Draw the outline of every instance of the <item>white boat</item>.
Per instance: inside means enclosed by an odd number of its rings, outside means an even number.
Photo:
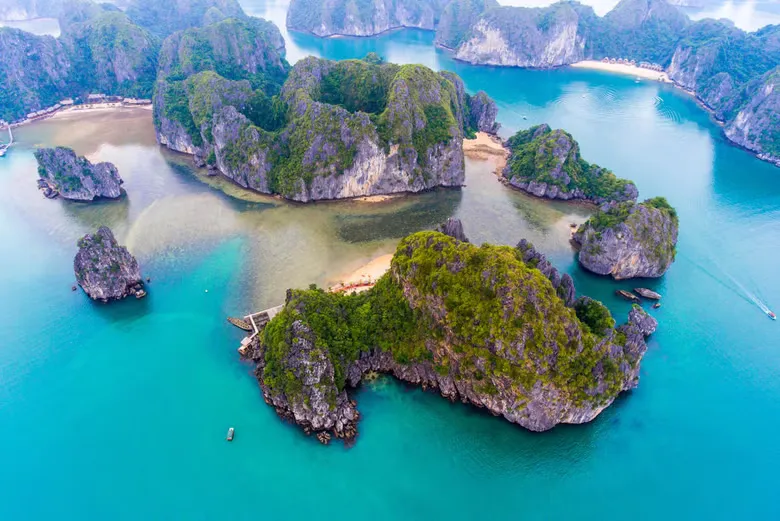
[[[226,440],[229,441],[233,441],[234,435],[234,428],[232,427],[230,427],[227,434]]]
[[[771,311],[767,311],[766,313],[769,318],[773,320],[777,320],[776,314]]]

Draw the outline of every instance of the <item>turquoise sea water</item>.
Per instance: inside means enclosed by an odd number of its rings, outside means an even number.
[[[612,296],[613,289],[633,287],[582,273],[566,241],[569,223],[586,219],[586,209],[541,202],[508,190],[495,181],[486,162],[468,161],[467,187],[460,191],[440,191],[381,204],[349,203],[289,205],[264,197],[245,202],[197,181],[184,157],[162,152],[154,143],[149,112],[96,113],[43,122],[17,131],[18,143],[0,165],[0,520],[299,519],[348,517],[380,519],[779,519],[776,475],[780,453],[775,439],[780,425],[780,330],[740,291],[738,283],[780,310],[780,170],[728,145],[708,116],[688,97],[666,86],[580,69],[538,72],[466,66],[433,49],[430,34],[406,30],[373,39],[322,40],[288,34],[291,60],[310,53],[336,58],[361,56],[373,50],[397,62],[419,62],[460,73],[470,90],[484,89],[497,100],[505,133],[541,122],[568,129],[579,140],[584,157],[636,181],[642,197],[665,195],[680,211],[679,258],[665,278],[644,284],[665,294],[658,327],[642,364],[641,384],[589,424],[534,434],[466,406],[384,379],[356,392],[361,412],[360,436],[354,448],[324,447],[283,422],[263,402],[250,368],[235,355],[240,335],[223,317],[281,302],[286,287],[326,282],[393,248],[403,234],[430,227],[451,215],[462,218],[471,240],[512,244],[527,236],[575,279],[579,291],[604,300],[622,321],[629,307]],[[109,224],[136,255],[152,281],[148,299],[102,306],[70,290],[76,238],[101,223]],[[126,181],[126,201],[83,205],[44,200],[35,189],[34,145],[73,145],[79,153],[115,162]],[[283,7],[259,4],[245,7],[277,19]],[[223,441],[228,426],[237,428],[234,443]]]

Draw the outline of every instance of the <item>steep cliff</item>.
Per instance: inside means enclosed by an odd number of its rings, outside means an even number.
[[[92,164],[86,158],[77,156],[72,149],[64,147],[42,148],[35,151],[35,156],[38,162],[38,172],[41,179],[48,183],[49,187],[57,191],[63,198],[81,201],[91,201],[98,197],[111,198],[119,198],[122,194],[121,185],[122,181],[115,166],[107,162]]]
[[[733,116],[729,118],[724,130],[727,137],[732,141],[756,153],[760,158],[774,163],[780,167],[780,65],[761,76],[747,83],[735,96],[734,106],[732,110]]]
[[[545,123],[517,133],[506,142],[511,154],[502,174],[509,184],[538,197],[567,200],[584,200],[599,204],[612,201],[634,201],[639,194],[633,182],[618,178],[610,171],[584,160],[580,156],[578,144],[571,135],[561,129],[553,130]]]
[[[544,68],[570,64],[584,59],[589,26],[595,22],[596,16],[592,9],[577,3],[560,2],[545,8],[498,7],[488,10],[475,20],[468,30],[459,32],[465,35],[454,51],[457,59],[471,63],[510,66]]]
[[[78,241],[79,249],[74,259],[74,270],[78,283],[91,299],[105,302],[124,298],[129,295],[145,295],[139,266],[136,260],[125,247],[119,245],[110,229],[102,225],[95,234],[87,234]]]
[[[159,84],[154,102],[159,141],[179,150],[191,153],[240,185],[260,192],[278,194],[294,200],[307,201],[426,190],[438,186],[460,186],[464,178],[462,139],[469,117],[468,97],[463,91],[462,81],[454,75],[437,73],[418,65],[399,65],[360,60],[336,62],[309,57],[297,63],[277,96],[269,96],[260,89],[254,91],[247,103],[222,103],[197,120],[192,115],[193,99],[204,96],[198,85],[194,89]],[[496,128],[491,116],[495,106],[485,95],[474,104],[476,118],[482,126]],[[216,83],[200,83],[213,90]]]
[[[445,6],[436,30],[435,43],[440,46],[448,48],[454,48],[464,40],[473,22],[484,12],[489,9],[500,6],[496,0],[452,0]]]
[[[287,12],[287,28],[308,32],[320,36],[344,35],[355,36],[371,36],[397,28],[408,27],[433,30],[447,0],[363,0],[356,2],[349,0],[292,0]]]
[[[581,245],[578,259],[581,265],[590,271],[603,275],[610,275],[617,280],[639,277],[661,277],[675,260],[678,231],[678,219],[675,211],[663,197],[657,197],[638,204],[629,202],[607,205],[589,219],[574,235],[574,241]]]
[[[437,390],[447,398],[486,408],[489,412],[534,431],[545,431],[560,423],[583,423],[592,420],[623,391],[637,386],[639,365],[646,348],[644,337],[655,329],[642,310],[632,310],[628,324],[616,329],[607,309],[595,301],[581,301],[577,310],[564,305],[549,280],[537,270],[526,265],[514,248],[485,245],[478,247],[435,232],[419,232],[408,237],[400,243],[389,272],[370,291],[355,295],[329,294],[319,290],[289,291],[285,308],[269,323],[251,353],[265,400],[281,414],[310,431],[332,431],[337,437],[353,439],[359,415],[354,401],[350,401],[346,390],[359,384],[365,372],[385,372],[410,383]]]

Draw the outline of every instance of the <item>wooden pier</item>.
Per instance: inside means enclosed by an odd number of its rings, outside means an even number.
[[[245,316],[244,320],[252,326],[252,333],[241,341],[241,346],[237,349],[242,356],[246,355],[248,347],[252,341],[264,328],[270,321],[274,317],[283,309],[284,305],[280,305]]]

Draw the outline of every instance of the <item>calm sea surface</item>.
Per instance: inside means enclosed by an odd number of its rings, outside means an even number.
[[[498,101],[504,134],[542,122],[567,129],[579,140],[584,157],[637,182],[642,198],[664,194],[678,209],[681,222],[678,260],[663,279],[642,283],[665,294],[657,331],[643,362],[640,385],[591,423],[534,434],[465,406],[383,379],[356,393],[363,416],[356,447],[323,446],[282,422],[263,401],[250,366],[240,362],[235,351],[241,336],[224,318],[282,302],[286,287],[326,283],[393,249],[402,236],[458,216],[472,241],[513,244],[526,236],[575,278],[579,292],[604,300],[622,322],[629,307],[612,296],[614,289],[634,287],[582,273],[567,242],[568,226],[588,218],[585,208],[537,201],[499,185],[486,162],[468,161],[466,186],[375,204],[353,202],[293,205],[200,181],[188,158],[163,151],[155,144],[150,112],[141,109],[63,117],[19,128],[16,145],[0,163],[0,520],[110,520],[391,519],[779,519],[780,324],[771,322],[749,298],[752,294],[780,312],[780,171],[725,143],[717,127],[692,99],[665,85],[579,69],[539,72],[467,66],[432,48],[432,34],[404,30],[373,39],[320,40],[299,34],[286,35],[291,62],[309,54],[338,58],[359,57],[373,50],[395,62],[415,62],[460,73],[471,92],[483,88]],[[100,224],[110,225],[152,278],[149,298],[103,306],[71,290],[76,239]],[[129,193],[125,200],[87,205],[45,200],[36,190],[35,146],[67,145],[92,158],[116,163]],[[251,12],[283,23],[284,6],[244,3]],[[234,443],[223,441],[229,426],[237,428]]]

